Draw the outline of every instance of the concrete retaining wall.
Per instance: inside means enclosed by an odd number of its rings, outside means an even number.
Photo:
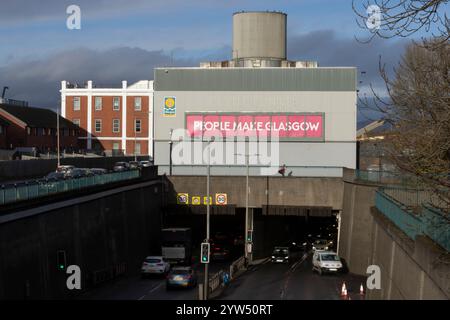
[[[385,217],[375,207],[372,212],[374,218],[373,225],[373,250],[369,264],[378,265],[381,271],[381,290],[367,290],[367,299],[439,299],[448,300],[450,296],[450,259],[448,253],[426,237],[420,236],[414,241],[409,238]]]
[[[147,255],[160,253],[159,237],[161,213],[160,209],[164,193],[159,179],[135,189],[111,194],[94,200],[84,201],[84,197],[79,197],[79,203],[0,225],[0,299],[63,299],[78,295],[80,291],[66,289],[66,273],[57,269],[57,250],[65,250],[67,258],[67,265],[75,264],[80,266],[82,274],[82,291],[92,287],[102,277],[110,278],[123,273],[132,274],[138,273],[143,258]]]
[[[342,210],[343,184],[341,178],[311,178],[289,177],[249,177],[249,184],[250,188],[249,197],[249,206],[261,208],[264,205],[307,206],[330,207],[336,210]],[[228,203],[240,207],[245,207],[246,198],[245,194],[246,176],[212,176],[210,179],[210,193],[213,198],[216,193],[227,193]],[[189,196],[206,196],[206,177],[200,176],[170,176],[169,179],[176,193],[189,193]]]
[[[381,272],[381,290],[367,290],[366,299],[450,299],[450,256],[446,251],[425,236],[419,236],[415,240],[411,239],[375,208],[375,194],[378,186],[372,183],[365,184],[362,182],[344,178],[343,207],[341,215],[339,247],[338,252],[340,256],[346,260],[350,272],[362,275],[366,275],[368,265],[379,265]]]

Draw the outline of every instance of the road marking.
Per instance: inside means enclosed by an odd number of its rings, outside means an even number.
[[[149,291],[148,293],[151,293],[158,289],[162,286],[162,283],[160,283],[160,284]]]
[[[160,284],[154,287],[145,294],[138,299],[139,300],[143,300],[146,296],[147,295],[155,291],[161,287],[162,285],[162,283],[160,283]]]
[[[293,264],[290,268],[285,274],[287,277],[284,283],[280,293],[280,298],[283,299],[286,292],[287,291],[290,278],[299,265],[304,262],[309,255],[308,253],[305,253],[302,258]]]

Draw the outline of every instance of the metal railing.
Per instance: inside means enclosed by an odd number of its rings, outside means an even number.
[[[230,277],[231,281],[233,279],[235,274],[239,271],[245,269],[245,257],[243,256],[233,262],[230,266]]]
[[[55,181],[41,180],[32,180],[25,182],[12,185],[2,185],[0,188],[0,205],[8,204],[16,202],[29,200],[54,194],[71,191],[93,186],[100,185],[137,178],[140,176],[140,170],[129,170],[131,171],[114,172],[97,175]]]
[[[392,222],[410,238],[414,240],[419,235],[425,235],[427,236],[446,250],[450,252],[450,223],[449,216],[442,211],[432,206],[427,200],[426,193],[422,194],[422,190],[409,190],[405,190],[389,188],[380,188],[376,193],[375,202],[377,209]],[[421,196],[416,196],[417,192]]]
[[[361,182],[382,185],[401,185],[407,187],[414,188],[420,185],[420,182],[418,178],[412,175],[407,175],[402,173],[387,171],[360,170],[344,170],[344,180],[349,181]]]
[[[223,280],[223,270],[220,270],[220,271],[210,277],[209,282],[209,292],[211,293],[213,292],[222,284]]]

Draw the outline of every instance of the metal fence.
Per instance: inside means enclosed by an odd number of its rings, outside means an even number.
[[[434,207],[427,202],[426,193],[419,193],[424,190],[416,190],[416,194],[413,190],[405,190],[389,188],[380,188],[376,193],[375,203],[378,210],[381,212],[409,237],[414,240],[419,235],[426,235],[436,243],[448,251],[450,251],[450,221],[448,216],[444,212]]]
[[[131,171],[114,172],[98,175],[54,181],[40,180],[31,180],[23,183],[12,185],[2,185],[0,189],[0,205],[33,199],[46,196],[53,194],[65,192],[82,189],[88,187],[137,178],[140,176],[140,170],[129,170]]]
[[[406,187],[414,188],[420,186],[420,180],[416,177],[411,175],[407,175],[402,173],[386,171],[360,170],[352,170],[352,176],[346,176],[347,179],[351,179],[355,181],[359,181],[385,185],[400,185]]]

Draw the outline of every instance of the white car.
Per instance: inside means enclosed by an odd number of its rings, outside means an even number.
[[[331,272],[336,273],[342,271],[343,265],[338,255],[331,251],[316,251],[313,255],[313,271],[317,271],[321,275],[326,272]]]
[[[312,247],[313,251],[319,250],[329,250],[333,243],[334,242],[324,239],[317,239],[312,243]]]
[[[141,270],[141,274],[144,278],[146,275],[153,274],[166,274],[169,272],[170,268],[170,264],[164,260],[162,256],[150,256],[146,257],[142,265]]]

